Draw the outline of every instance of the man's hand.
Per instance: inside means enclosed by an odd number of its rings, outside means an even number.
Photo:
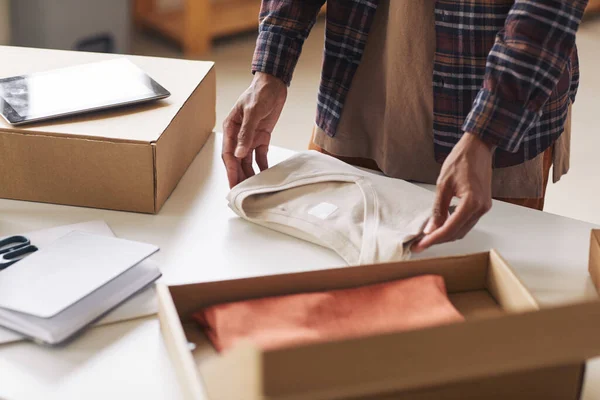
[[[223,124],[224,131],[222,156],[227,172],[230,188],[255,174],[252,164],[254,155],[257,164],[261,171],[268,168],[267,154],[272,132],[283,108],[287,95],[287,86],[279,79],[271,75],[257,72],[250,86],[239,98]]]
[[[413,246],[412,251],[420,252],[436,244],[462,239],[476,224],[481,217],[490,210],[492,203],[491,189],[492,171],[492,148],[473,134],[465,133],[444,162],[437,183],[437,193],[431,218],[424,231],[425,236]],[[456,211],[450,216],[448,215],[451,201],[454,196],[461,199]]]

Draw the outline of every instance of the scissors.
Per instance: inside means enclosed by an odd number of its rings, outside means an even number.
[[[29,239],[24,236],[11,236],[4,239],[0,240],[0,271],[10,266],[19,261],[28,255],[38,250],[36,246],[32,245]]]

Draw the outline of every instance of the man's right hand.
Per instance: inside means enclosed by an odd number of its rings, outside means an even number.
[[[267,154],[272,131],[279,118],[287,97],[287,87],[283,81],[271,75],[257,72],[250,86],[239,98],[223,124],[224,131],[222,156],[227,172],[230,189],[234,186],[255,174],[253,167],[253,154],[260,171],[268,168]]]

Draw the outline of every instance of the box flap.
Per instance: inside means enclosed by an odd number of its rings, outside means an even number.
[[[540,308],[537,302],[517,275],[504,259],[494,250],[490,250],[490,259],[487,288],[503,309],[512,312],[534,311]]]
[[[214,63],[210,62],[168,59],[162,58],[65,51],[0,46],[0,59],[11,61],[0,63],[0,77],[8,77],[121,57],[126,57],[171,92],[171,96],[164,100],[128,108],[123,108],[20,127],[13,127],[0,117],[0,131],[5,131],[56,136],[68,135],[93,138],[102,138],[112,141],[143,142],[150,143],[158,139],[199,84],[213,68]]]
[[[490,319],[486,319],[423,330],[328,343],[313,344],[263,353],[264,394],[270,398],[286,398],[293,394],[303,393],[306,399],[358,397],[362,395],[407,390],[524,370],[577,363],[600,354],[600,302],[590,302]]]
[[[202,398],[204,392],[199,382],[194,362],[188,347],[184,331],[178,318],[168,287],[163,284],[156,284],[156,291],[158,300],[160,325],[167,349],[171,355],[177,357],[177,361],[174,365],[183,388],[186,390],[186,398]]]
[[[600,292],[600,230],[593,230],[591,234],[590,248],[589,265],[589,272],[592,280],[597,290]]]
[[[252,400],[265,400],[262,388],[263,382],[262,353],[255,347],[247,343],[244,343],[231,350],[226,356],[216,358],[205,364],[199,366],[199,371],[202,378],[206,383],[206,389],[209,400],[231,400],[235,399]]]

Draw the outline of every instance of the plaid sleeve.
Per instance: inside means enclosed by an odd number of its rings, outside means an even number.
[[[289,86],[293,72],[301,52],[303,44],[315,22],[319,11],[326,0],[263,0],[261,4],[259,33],[252,63],[252,72],[264,72],[275,76],[281,79]]]
[[[550,97],[568,63],[573,51],[576,33],[588,0],[516,0],[508,15],[504,27],[498,34],[487,59],[485,79],[482,88],[476,97],[473,106],[462,127],[463,131],[475,134],[488,143],[510,152],[517,152],[527,131],[539,121],[543,107]]]

